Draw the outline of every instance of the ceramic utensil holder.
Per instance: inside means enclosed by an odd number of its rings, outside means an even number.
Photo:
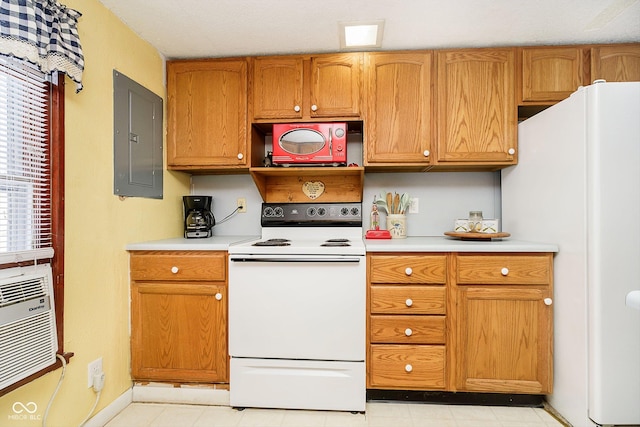
[[[387,229],[390,233],[392,238],[407,238],[406,229],[406,215],[402,214],[388,214],[386,219],[386,223]]]

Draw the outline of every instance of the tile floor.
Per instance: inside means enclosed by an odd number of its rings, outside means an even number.
[[[105,427],[279,427],[552,427],[562,427],[563,425],[542,408],[452,405],[420,403],[368,402],[365,414],[354,414],[341,412],[267,409],[255,409],[249,408],[242,411],[223,406],[209,406],[142,403],[132,403],[108,423]]]

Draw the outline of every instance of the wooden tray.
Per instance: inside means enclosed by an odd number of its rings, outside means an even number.
[[[510,237],[510,233],[503,232],[493,233],[488,233],[466,232],[458,232],[450,231],[444,233],[445,235],[463,240],[487,240]]]

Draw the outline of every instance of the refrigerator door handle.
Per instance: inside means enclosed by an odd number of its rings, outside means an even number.
[[[640,290],[635,290],[630,292],[626,295],[625,302],[627,306],[635,309],[640,310]]]

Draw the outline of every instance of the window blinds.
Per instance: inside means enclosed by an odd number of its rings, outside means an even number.
[[[0,263],[9,263],[53,257],[51,234],[51,192],[49,140],[48,125],[49,108],[48,85],[44,74],[21,61],[0,55]]]

